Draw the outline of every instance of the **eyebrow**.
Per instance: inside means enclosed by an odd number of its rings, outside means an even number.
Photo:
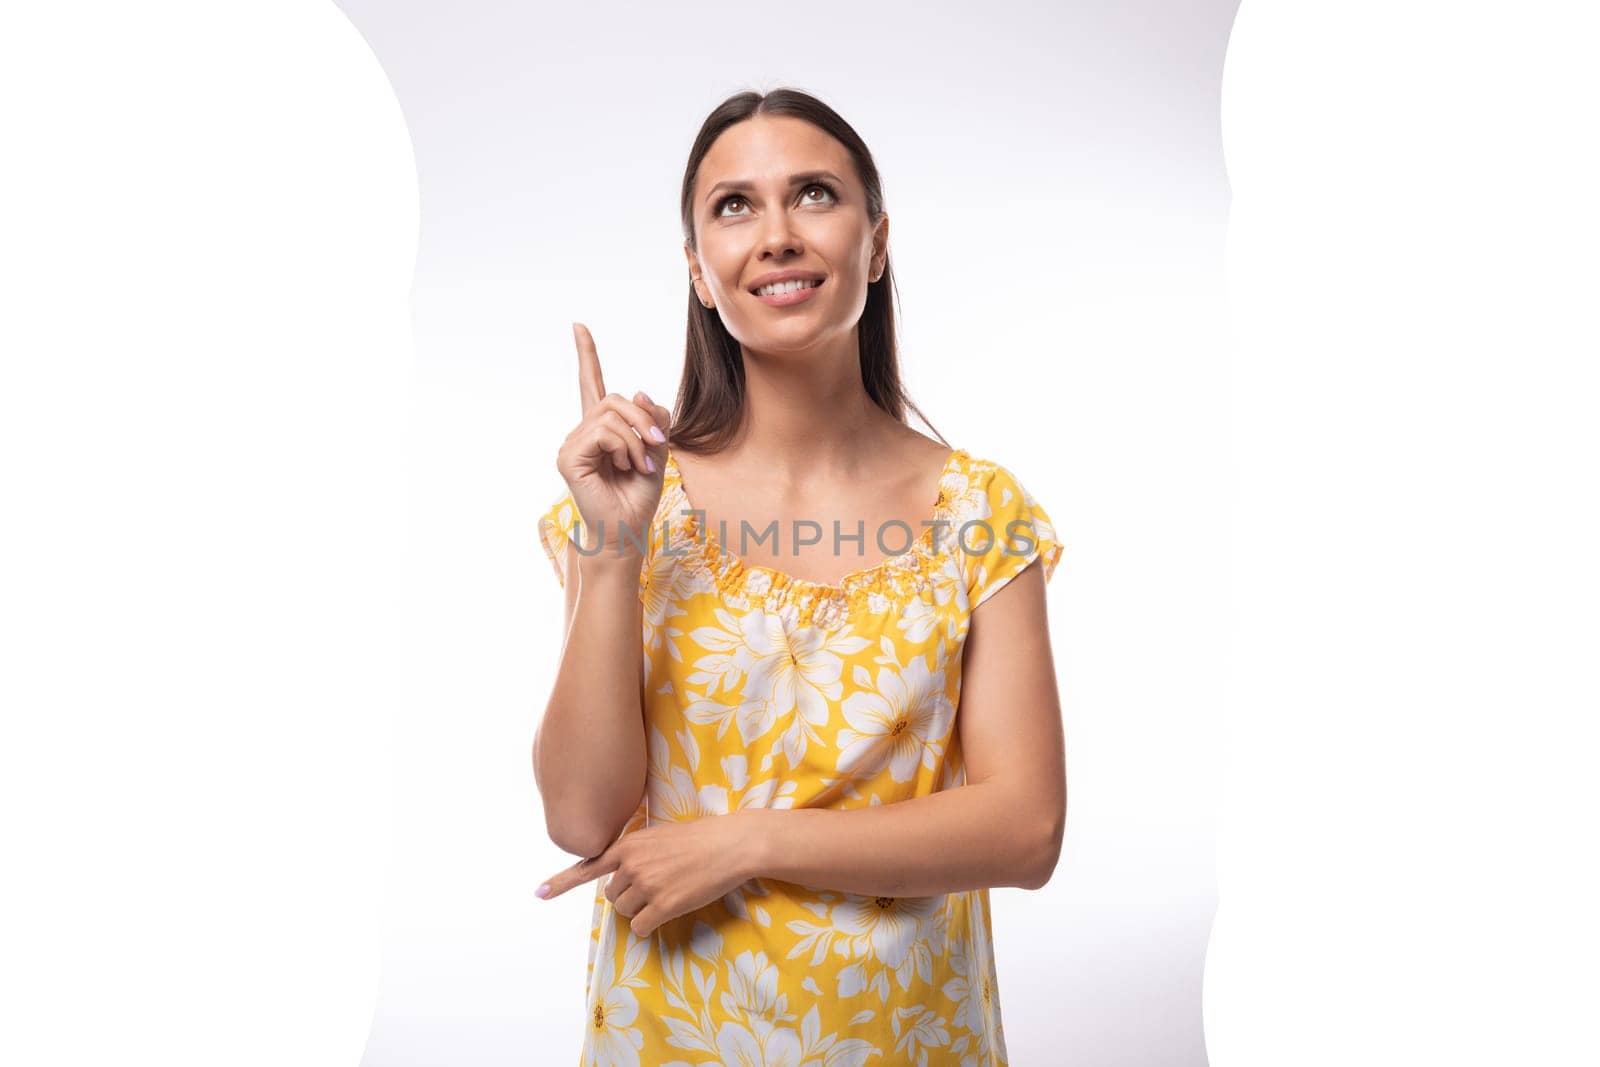
[[[828,170],[814,170],[794,174],[788,179],[791,187],[823,178],[829,179],[839,186],[844,184],[841,179]],[[731,180],[717,183],[706,193],[705,201],[711,201],[719,190],[742,191],[753,189],[754,183],[747,180]]]

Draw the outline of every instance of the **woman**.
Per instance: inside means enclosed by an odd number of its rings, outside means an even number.
[[[708,117],[691,152],[681,197],[691,291],[686,364],[674,414],[642,394],[607,394],[593,340],[575,323],[583,415],[557,454],[569,492],[540,519],[540,537],[566,593],[566,644],[532,757],[552,840],[583,859],[539,889],[547,899],[595,878],[583,1064],[1006,1064],[991,938],[989,886],[1042,887],[1059,855],[1065,812],[1064,754],[1043,589],[1063,550],[1044,511],[1005,467],[933,441],[906,426],[889,293],[888,225],[875,164],[857,134],[828,106],[796,90],[734,95]]]

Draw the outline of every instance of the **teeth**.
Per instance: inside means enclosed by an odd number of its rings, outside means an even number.
[[[817,281],[806,281],[794,280],[761,287],[757,291],[757,295],[776,295],[782,293],[790,292],[805,288],[813,288],[821,283]]]

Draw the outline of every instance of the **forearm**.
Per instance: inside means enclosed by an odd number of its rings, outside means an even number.
[[[643,797],[646,774],[646,749],[641,700],[642,622],[637,571],[609,560],[573,575],[581,583],[552,692],[534,743],[535,776],[544,806],[547,830],[556,844],[575,855],[598,855],[616,837]]]
[[[1015,792],[992,782],[978,782],[895,803],[848,809],[752,809],[752,874],[821,889],[875,896],[926,896],[987,887],[1037,888],[1047,880],[1059,848],[1059,825],[1044,817],[1023,816]]]

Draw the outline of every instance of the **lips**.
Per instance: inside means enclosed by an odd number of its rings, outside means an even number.
[[[809,283],[804,288],[819,288],[823,283],[823,279],[814,279],[807,278],[803,279],[789,279],[782,282],[769,282],[753,287],[749,291],[754,295],[761,296],[760,290],[768,285],[779,284],[785,284],[791,281],[799,281]]]
[[[785,307],[802,303],[812,299],[825,283],[819,279],[813,286],[766,296],[752,293],[756,299],[771,307]]]
[[[788,269],[784,270],[769,272],[758,277],[746,290],[754,295],[762,287],[775,284],[796,281],[820,283],[825,279],[822,273],[799,269]]]

